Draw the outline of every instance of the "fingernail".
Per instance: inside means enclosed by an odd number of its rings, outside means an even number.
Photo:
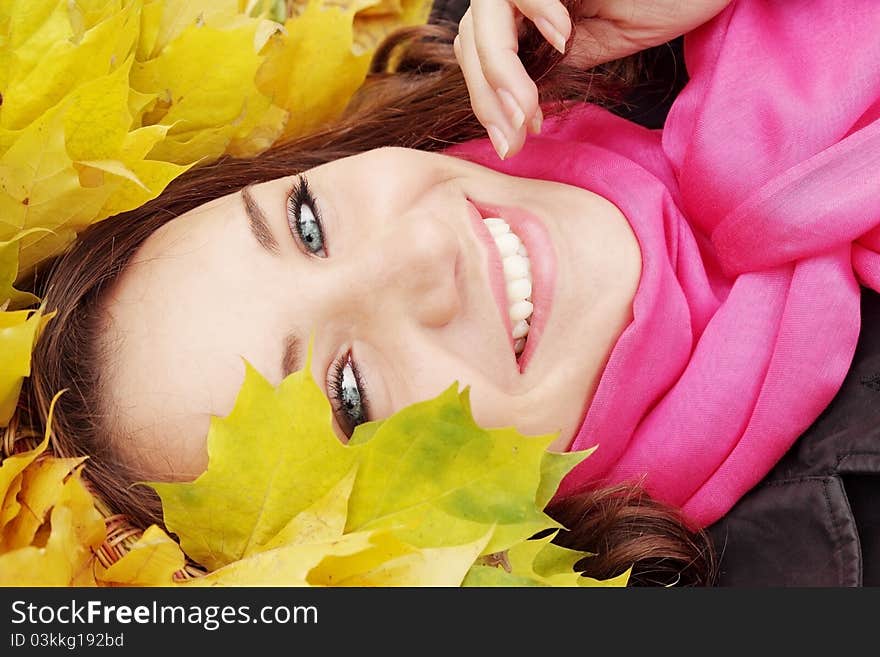
[[[501,159],[504,159],[509,149],[509,145],[506,139],[500,129],[493,125],[488,125],[487,131],[494,148]]]
[[[529,126],[530,132],[535,135],[539,134],[542,126],[543,118],[542,112],[539,106],[533,118],[530,121]]]
[[[565,54],[566,39],[547,19],[539,17],[535,20],[535,24],[541,32],[560,53]]]
[[[498,89],[496,92],[509,115],[514,130],[519,130],[522,126],[525,120],[525,116],[522,110],[511,93],[503,89]]]

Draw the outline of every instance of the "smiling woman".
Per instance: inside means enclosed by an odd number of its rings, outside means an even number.
[[[242,357],[275,383],[303,365],[303,346],[315,332],[312,373],[333,403],[335,429],[347,441],[356,425],[440,394],[454,380],[471,387],[474,416],[482,426],[515,426],[527,434],[559,433],[555,448],[566,451],[579,426],[611,347],[628,321],[640,270],[638,245],[624,217],[611,203],[584,189],[546,181],[509,176],[457,158],[410,149],[382,148],[317,166],[300,175],[248,186],[190,211],[163,225],[143,243],[104,301],[106,318],[101,341],[112,345],[104,384],[115,393],[104,401],[107,415],[120,418],[114,431],[130,437],[121,448],[149,476],[194,477],[208,465],[204,439],[211,416],[229,412],[244,376]],[[516,253],[524,242],[529,257]]]
[[[119,511],[144,522],[162,522],[157,500],[132,481],[194,479],[207,465],[205,436],[211,416],[229,414],[249,362],[274,384],[301,367],[312,335],[311,373],[333,405],[335,433],[345,443],[357,426],[438,394],[455,381],[471,387],[472,412],[480,425],[556,436],[554,451],[598,450],[567,475],[549,509],[571,530],[558,540],[601,555],[586,573],[607,578],[634,564],[633,583],[711,583],[714,554],[703,530],[725,516],[767,473],[831,402],[848,371],[859,335],[859,303],[864,288],[880,289],[876,147],[880,91],[876,69],[880,13],[868,0],[847,2],[861,21],[839,13],[836,2],[811,1],[795,7],[772,2],[692,3],[716,8],[686,35],[690,81],[674,104],[662,131],[645,129],[600,107],[598,94],[629,69],[626,61],[589,72],[568,64],[544,30],[524,20],[518,53],[542,100],[541,111],[508,92],[488,101],[473,39],[491,38],[466,19],[459,37],[436,27],[400,32],[379,49],[370,78],[339,121],[251,160],[230,159],[189,171],[152,202],[87,229],[36,290],[57,314],[37,346],[23,410],[45,421],[54,392],[67,387],[56,408],[53,435],[59,453],[91,455],[93,484]],[[574,30],[569,52],[580,56],[615,3],[566,4],[584,30]],[[824,47],[858,39],[869,46],[829,59]],[[795,89],[807,102],[790,102],[778,89]],[[486,139],[476,117],[490,123]]]
[[[470,386],[472,412],[481,426],[514,426],[524,434],[558,435],[553,450],[566,451],[577,434],[614,343],[630,321],[641,270],[641,251],[631,226],[616,204],[586,187],[538,175],[513,175],[447,150],[481,136],[461,73],[452,51],[453,32],[433,25],[401,32],[378,50],[369,79],[339,122],[249,159],[228,158],[195,168],[173,181],[158,199],[89,227],[53,266],[37,270],[35,290],[56,313],[35,348],[32,376],[26,381],[20,406],[19,426],[44,424],[55,392],[66,389],[53,408],[52,437],[55,454],[90,456],[85,475],[109,508],[139,527],[164,523],[161,505],[152,488],[132,484],[146,480],[191,481],[206,469],[205,436],[211,417],[229,414],[248,361],[274,384],[304,365],[308,340],[314,337],[310,373],[333,405],[333,429],[344,443],[364,421],[385,418],[409,404],[438,395],[454,381]],[[652,499],[639,488],[628,484],[588,488],[547,508],[572,529],[557,542],[601,554],[584,567],[586,574],[605,580],[633,567],[631,584],[702,584],[711,580],[713,554],[702,531],[683,522],[678,511]],[[614,90],[613,73],[630,69],[626,61],[598,73],[565,66],[539,35],[534,35],[529,64],[544,75],[547,101],[588,93],[598,100]]]

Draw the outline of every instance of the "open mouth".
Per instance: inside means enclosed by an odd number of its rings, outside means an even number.
[[[554,295],[556,275],[556,255],[549,232],[540,219],[529,211],[511,206],[503,206],[476,201],[467,198],[471,219],[476,233],[487,250],[489,262],[489,284],[508,335],[517,369],[524,374],[540,343],[549,315]]]
[[[506,291],[508,316],[510,320],[514,354],[519,359],[525,349],[530,329],[530,322],[534,309],[532,302],[532,282],[531,265],[526,248],[522,241],[505,220],[499,217],[487,217],[482,219],[491,236],[500,255]]]

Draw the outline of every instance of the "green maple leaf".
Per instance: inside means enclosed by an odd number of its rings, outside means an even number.
[[[484,429],[474,422],[466,393],[453,384],[436,398],[408,406],[387,419],[360,426],[348,445],[340,442],[333,431],[331,405],[310,375],[311,349],[306,366],[274,387],[249,365],[235,406],[227,418],[213,418],[208,437],[209,466],[193,483],[150,483],[162,499],[167,527],[178,536],[184,552],[212,572],[193,585],[251,584],[458,585],[462,583],[494,585],[506,576],[541,585],[572,586],[581,584],[572,565],[587,554],[527,540],[538,532],[560,528],[543,510],[562,477],[589,453],[558,454],[546,451],[555,436],[527,437],[510,428]],[[490,573],[480,557],[501,552],[517,567],[512,574]]]
[[[163,500],[166,525],[180,537],[181,546],[190,557],[212,570],[260,551],[297,515],[314,504],[350,472],[357,459],[355,450],[347,449],[336,437],[332,429],[330,404],[306,369],[289,375],[276,389],[251,366],[246,364],[246,375],[233,411],[225,418],[213,418],[207,440],[210,467],[194,482],[151,484]]]
[[[555,534],[550,534],[542,538],[520,542],[499,555],[491,555],[495,559],[485,559],[470,569],[462,584],[467,587],[546,587],[550,586],[581,587],[619,587],[626,586],[630,575],[631,568],[608,580],[601,580],[580,575],[575,566],[582,559],[593,555],[555,545],[551,541]]]
[[[512,429],[483,429],[474,422],[468,402],[468,391],[459,392],[454,384],[435,398],[403,409],[376,428],[367,442],[355,446],[362,450],[360,470],[349,507],[348,530],[400,526],[399,534],[415,545],[450,545],[472,541],[493,525],[493,536],[485,549],[486,553],[501,551],[541,530],[560,526],[545,514],[537,499],[543,476],[549,472],[562,473],[552,466],[542,470],[543,462],[565,463],[570,467],[584,455],[554,454],[546,450],[556,435],[527,437]],[[557,480],[551,483],[555,491]]]

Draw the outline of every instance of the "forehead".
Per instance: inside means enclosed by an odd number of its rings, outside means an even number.
[[[228,414],[244,375],[243,356],[271,379],[273,353],[267,340],[258,339],[263,326],[255,318],[271,316],[253,290],[266,284],[260,263],[268,259],[250,236],[238,196],[232,194],[190,211],[166,224],[144,243],[105,300],[108,355],[106,400],[115,412],[121,435],[130,435],[129,446],[149,468],[158,456],[170,462],[154,466],[167,469],[172,462],[184,465],[203,455],[203,441],[211,416]]]

